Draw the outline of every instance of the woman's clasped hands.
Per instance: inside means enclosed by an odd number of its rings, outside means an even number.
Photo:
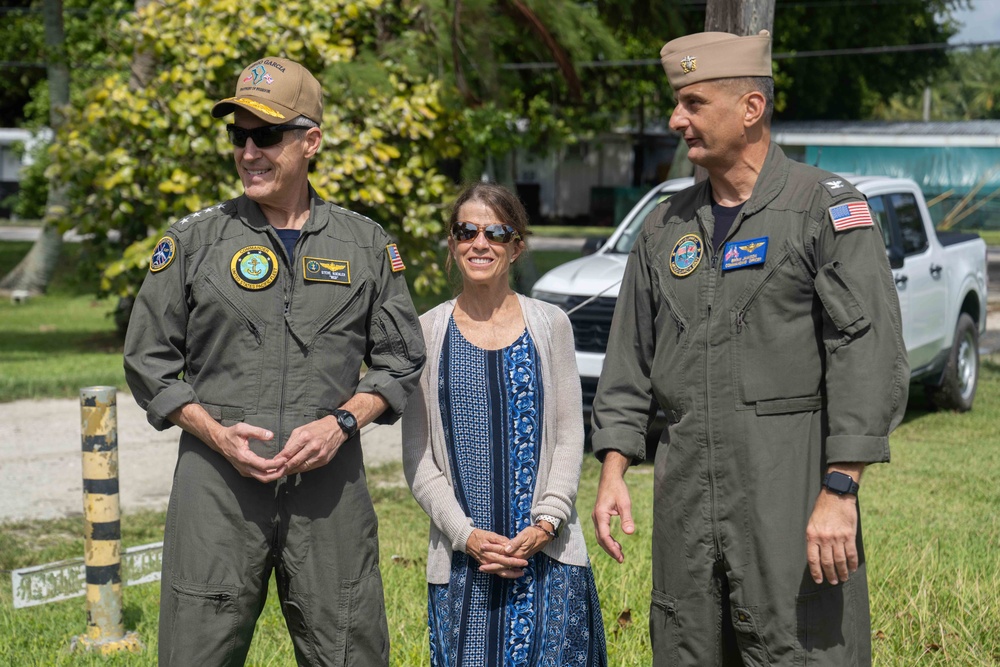
[[[511,539],[493,532],[474,528],[467,541],[466,553],[480,563],[480,571],[497,575],[503,578],[514,579],[523,576],[529,558],[542,549],[552,539],[548,534],[537,526],[529,525]]]

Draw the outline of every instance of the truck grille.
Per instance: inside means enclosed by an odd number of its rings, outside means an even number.
[[[600,297],[588,303],[569,315],[573,327],[576,351],[602,353],[606,352],[613,314],[616,302],[616,297]],[[589,298],[582,296],[574,296],[569,299],[566,308],[571,311]]]

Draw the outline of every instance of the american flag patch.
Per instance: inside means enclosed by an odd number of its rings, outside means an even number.
[[[393,272],[404,271],[405,266],[399,252],[396,244],[388,244],[386,248],[390,261],[391,268]]]
[[[839,232],[855,228],[866,227],[870,227],[874,225],[869,208],[866,202],[860,201],[856,201],[831,207],[829,213],[834,229]]]

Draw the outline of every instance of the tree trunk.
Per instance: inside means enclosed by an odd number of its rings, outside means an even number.
[[[147,86],[154,72],[155,56],[152,48],[147,44],[140,42],[135,45],[131,64],[130,89],[136,90]],[[153,0],[135,0],[134,8],[138,15]]]
[[[14,269],[0,281],[0,290],[7,292],[19,300],[44,293],[58,263],[62,240],[58,227],[59,220],[65,216],[68,204],[65,189],[57,183],[50,182],[41,236],[37,239],[30,251]],[[69,73],[66,58],[62,0],[44,0],[43,7],[45,39],[48,66],[47,71],[50,99],[50,123],[53,133],[57,134],[64,121],[64,111],[69,102]]]
[[[709,32],[714,31],[726,32],[744,36],[757,34],[761,30],[767,30],[773,33],[774,10],[775,0],[708,0],[706,7],[705,31]],[[701,181],[707,178],[707,171],[702,167],[696,166],[694,171],[695,181]]]

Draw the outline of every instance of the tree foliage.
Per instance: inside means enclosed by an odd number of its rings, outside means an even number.
[[[0,61],[11,63],[0,68],[4,83],[0,90],[0,127],[35,126],[48,124],[49,109],[45,67],[51,55],[45,47],[43,24],[43,0],[0,0]],[[107,67],[107,56],[119,47],[117,24],[132,7],[132,0],[64,0],[64,27],[66,35],[66,61],[73,70],[73,93],[79,95],[101,76],[103,67]]]
[[[154,3],[120,28],[128,41],[154,49],[156,74],[146,87],[130,89],[125,66],[105,78],[72,113],[68,131],[59,134],[50,175],[69,185],[72,204],[67,224],[93,236],[92,258],[106,262],[102,289],[127,296],[137,289],[155,239],[173,220],[241,193],[222,123],[210,116],[212,103],[232,94],[237,76],[246,64],[262,56],[289,57],[316,73],[332,71],[326,83],[325,140],[310,177],[320,195],[371,216],[394,234],[407,236],[406,257],[420,288],[431,288],[439,278],[434,249],[441,227],[440,207],[449,184],[434,166],[437,159],[458,155],[459,147],[447,130],[453,123],[441,101],[441,82],[387,57],[368,70],[370,86],[337,87],[337,67],[377,55],[378,22],[385,8],[379,0],[310,2],[175,0],[168,5]]]
[[[957,51],[949,54],[949,65],[928,82],[931,93],[930,120],[991,120],[1000,119],[1000,48],[978,48],[971,51]],[[878,118],[888,120],[921,120],[923,116],[923,91],[906,94],[900,93],[878,106],[874,115]]]
[[[236,76],[247,63],[262,56],[287,56],[319,74],[326,91],[324,147],[314,165],[310,180],[322,196],[370,216],[403,240],[411,276],[420,291],[444,285],[437,259],[445,206],[455,189],[440,170],[443,161],[462,159],[467,177],[478,176],[490,156],[501,156],[518,146],[541,150],[573,140],[588,119],[582,100],[574,100],[569,72],[562,70],[531,78],[501,66],[512,58],[549,59],[556,48],[579,57],[596,57],[600,48],[615,46],[591,9],[568,0],[446,0],[291,0],[167,0],[127,17],[120,26],[123,52],[151,48],[156,63],[155,74],[144,86],[129,86],[125,58],[74,107],[68,130],[59,135],[48,174],[69,184],[72,203],[67,225],[92,235],[90,258],[104,267],[102,290],[128,296],[136,291],[155,240],[172,220],[241,192],[222,124],[209,115],[213,102],[232,94]]]
[[[898,93],[919,90],[938,71],[947,66],[947,54],[941,50],[914,50],[879,54],[845,55],[783,59],[778,61],[777,69],[782,78],[776,80],[788,102],[777,116],[784,119],[854,119],[870,117],[878,104]],[[952,9],[969,4],[964,0],[895,0],[890,3],[777,3],[775,15],[775,54],[879,46],[899,46],[944,43],[956,31],[948,17]]]

